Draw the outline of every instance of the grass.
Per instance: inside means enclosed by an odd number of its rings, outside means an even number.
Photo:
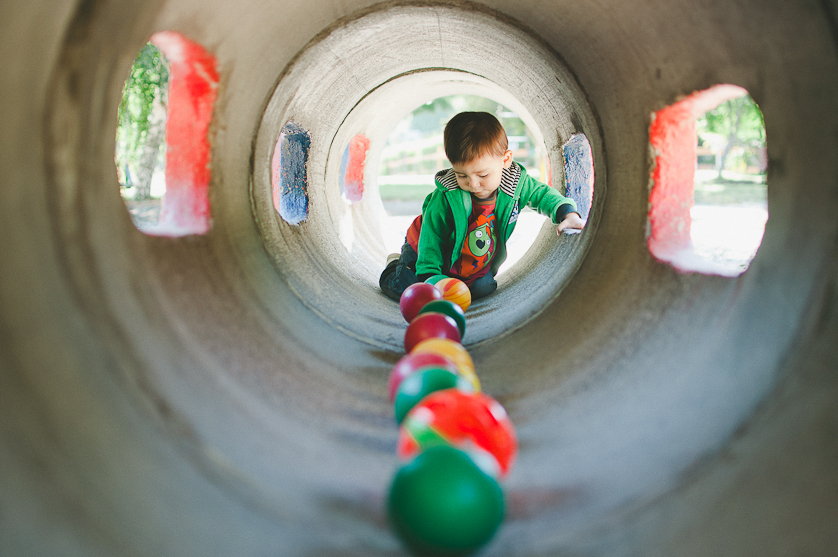
[[[739,205],[755,203],[765,204],[767,200],[767,185],[761,181],[756,181],[749,177],[739,177],[735,176],[731,179],[720,179],[714,178],[700,182],[697,175],[694,190],[694,200],[696,204],[711,205]]]

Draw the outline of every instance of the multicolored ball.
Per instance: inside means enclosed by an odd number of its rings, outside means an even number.
[[[433,285],[441,292],[444,299],[454,302],[462,308],[464,312],[468,309],[471,303],[471,293],[467,285],[461,280],[454,278],[443,278]]]
[[[495,399],[480,393],[467,393],[453,389],[431,393],[413,407],[402,421],[397,446],[397,454],[404,459],[410,458],[419,452],[438,445],[449,445],[467,451],[477,448],[490,454],[497,461],[500,477],[504,477],[510,472],[519,449],[514,427],[505,410]]]

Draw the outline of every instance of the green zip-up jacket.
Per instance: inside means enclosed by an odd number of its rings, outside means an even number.
[[[416,265],[416,275],[421,278],[436,274],[447,274],[460,255],[467,235],[468,221],[472,211],[471,194],[459,188],[453,168],[436,173],[435,180],[436,190],[427,196],[423,204],[421,229],[418,247],[418,259]],[[510,168],[503,171],[495,208],[495,251],[489,267],[494,275],[507,256],[506,244],[516,225],[520,207],[529,206],[543,215],[549,216],[556,225],[569,213],[577,210],[574,201],[561,195],[558,191],[530,177],[520,164],[513,162]]]

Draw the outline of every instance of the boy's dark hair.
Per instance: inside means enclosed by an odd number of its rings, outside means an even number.
[[[502,157],[508,148],[508,140],[505,130],[495,116],[486,112],[463,112],[454,116],[447,124],[444,131],[444,146],[446,155],[451,164],[467,163],[487,154]]]

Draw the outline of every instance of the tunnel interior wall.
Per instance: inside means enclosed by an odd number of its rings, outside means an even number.
[[[383,514],[382,502],[397,459],[385,377],[399,355],[397,331],[397,310],[360,279],[323,260],[346,258],[338,244],[315,242],[305,234],[328,231],[328,213],[311,230],[274,223],[289,255],[278,259],[253,196],[266,165],[258,140],[273,97],[307,53],[369,17],[409,29],[414,18],[425,27],[413,58],[394,48],[407,72],[421,59],[457,71],[456,40],[436,39],[446,24],[427,21],[454,13],[468,32],[512,28],[566,70],[570,80],[589,109],[577,123],[593,136],[597,182],[590,227],[581,237],[577,259],[567,258],[547,233],[500,301],[475,308],[474,356],[484,389],[506,405],[522,441],[519,464],[507,483],[508,519],[486,555],[829,554],[838,541],[832,527],[838,514],[838,456],[835,443],[838,224],[836,11],[834,2],[776,1],[513,3],[182,2],[34,2],[0,7],[0,48],[9,64],[0,81],[0,233],[0,492],[0,555],[261,555],[392,555],[401,552]],[[768,141],[770,218],[760,250],[747,273],[735,278],[680,273],[650,257],[646,245],[650,168],[649,115],[687,95],[720,82],[746,87],[764,113]],[[113,162],[116,107],[133,57],[152,33],[177,30],[217,56],[221,77],[212,133],[211,229],[206,235],[177,238],[147,237],[134,228],[119,196]],[[310,124],[328,140],[376,82],[348,85]],[[561,93],[520,93],[512,72],[502,88],[526,104],[550,144],[549,118],[532,110],[533,99]],[[292,275],[302,268],[333,279],[330,287],[357,294],[318,301],[318,287]],[[312,201],[330,207],[325,147],[319,147]],[[533,304],[531,278],[559,273],[567,260],[571,269]],[[361,33],[346,39],[371,57],[388,55],[383,43]],[[503,303],[524,312],[504,331]]]

